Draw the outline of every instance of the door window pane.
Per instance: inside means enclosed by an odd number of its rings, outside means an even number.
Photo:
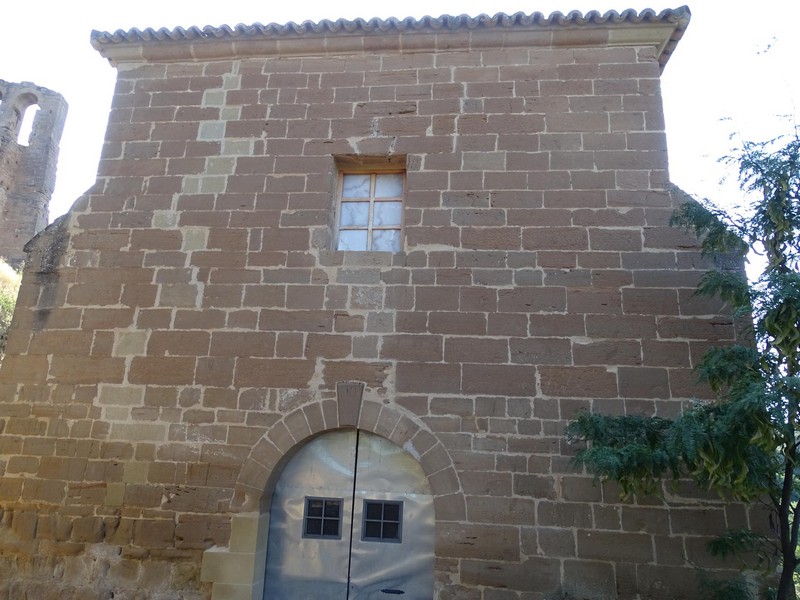
[[[307,517],[305,531],[305,536],[320,536],[322,532],[322,519]]]
[[[307,499],[307,515],[310,517],[322,517],[323,507],[324,503],[322,499]]]
[[[323,522],[322,535],[325,537],[339,537],[339,523],[338,519],[334,520],[326,519]]]
[[[401,505],[397,504],[388,503],[383,505],[384,509],[384,515],[385,520],[390,521],[399,522],[400,518],[400,506]]]
[[[381,539],[381,523],[377,522],[367,521],[365,524],[365,538],[370,539]]]
[[[399,523],[383,522],[382,539],[399,540]]]
[[[365,515],[368,520],[382,520],[382,504],[378,502],[367,502],[366,505]]]

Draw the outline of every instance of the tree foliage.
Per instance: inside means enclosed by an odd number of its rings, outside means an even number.
[[[4,352],[6,339],[11,322],[18,293],[20,288],[21,276],[11,267],[4,260],[0,259],[0,356]]]
[[[772,556],[780,565],[780,581],[775,597],[779,600],[795,599],[793,576],[800,562],[797,558],[800,486],[798,482],[800,407],[800,178],[800,139],[796,131],[791,139],[745,144],[738,155],[725,159],[738,166],[740,188],[754,199],[748,208],[731,215],[706,201],[685,203],[674,213],[672,224],[694,232],[701,240],[703,254],[714,260],[714,267],[701,278],[696,294],[721,297],[739,322],[752,323],[750,339],[743,344],[709,348],[696,369],[697,375],[717,396],[713,402],[697,403],[674,420],[643,416],[612,416],[584,413],[568,425],[567,434],[572,441],[589,442],[577,453],[575,462],[600,478],[619,481],[623,496],[659,493],[662,481],[688,477],[726,499],[744,501],[767,500],[776,538],[766,538],[750,532],[725,532],[708,547],[715,554],[755,554],[763,565]],[[755,252],[764,266],[757,279],[749,281],[740,266],[743,259]]]
[[[748,600],[752,597],[747,583],[742,577],[728,581],[720,581],[711,579],[706,575],[700,572],[700,591],[704,600]]]

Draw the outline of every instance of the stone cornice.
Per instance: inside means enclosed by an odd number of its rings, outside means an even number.
[[[264,25],[260,24],[213,27],[167,28],[108,32],[92,31],[91,44],[115,66],[131,63],[211,60],[253,56],[297,56],[387,52],[404,52],[523,47],[561,47],[656,46],[661,67],[665,64],[689,23],[691,11],[684,6],[659,12],[648,9],[638,13],[634,10],[582,13],[573,11],[565,15],[557,11],[548,16],[538,12],[528,15],[524,13],[470,16],[466,15],[396,19],[344,20]]]

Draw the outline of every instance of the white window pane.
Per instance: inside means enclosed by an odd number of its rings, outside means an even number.
[[[373,231],[372,251],[400,252],[400,230],[377,230],[379,231]]]
[[[342,197],[347,198],[368,198],[370,195],[370,175],[343,175],[342,192]]]
[[[339,234],[338,250],[348,250],[363,251],[367,250],[368,231],[364,230],[342,230]]]
[[[376,226],[399,226],[402,222],[402,202],[376,202],[374,206],[373,223]]]
[[[340,226],[344,227],[359,226],[367,227],[369,220],[369,203],[365,202],[343,202],[341,205],[341,213]]]
[[[403,174],[384,174],[382,175],[377,175],[376,184],[375,197],[383,198],[390,197],[401,197],[403,194]]]

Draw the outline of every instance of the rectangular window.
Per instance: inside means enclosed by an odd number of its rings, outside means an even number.
[[[336,250],[392,252],[400,252],[402,245],[403,210],[405,193],[405,172],[342,172],[339,179],[337,224],[338,230]]]
[[[365,541],[388,542],[400,543],[402,539],[402,502],[392,501],[364,500],[362,538]]]
[[[342,499],[332,498],[322,498],[306,497],[303,536],[305,538],[341,539],[342,503]]]

